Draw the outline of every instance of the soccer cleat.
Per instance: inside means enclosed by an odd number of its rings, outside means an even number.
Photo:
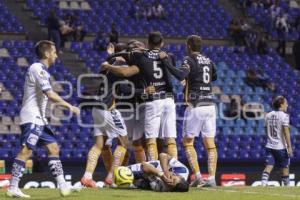
[[[81,189],[80,187],[74,187],[69,184],[65,183],[61,188],[60,186],[60,192],[61,196],[66,197],[64,196],[68,196],[73,193],[79,192]]]
[[[196,187],[200,184],[204,184],[204,181],[199,177],[195,178],[192,182],[191,180],[190,187]]]
[[[88,179],[84,177],[82,177],[80,181],[83,186],[91,188],[96,188],[97,187],[96,182],[92,179]]]
[[[215,180],[205,180],[207,181],[202,181],[201,183],[197,185],[197,188],[206,187],[216,187],[217,186]]]
[[[6,193],[6,194],[8,197],[19,198],[30,198],[30,195],[27,195],[22,192],[19,188],[9,188]]]

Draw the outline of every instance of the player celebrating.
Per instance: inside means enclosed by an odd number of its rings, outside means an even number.
[[[127,77],[140,73],[145,83],[145,87],[154,86],[155,88],[155,93],[145,96],[144,100],[146,101],[145,106],[145,134],[148,160],[158,160],[157,144],[156,139],[159,137],[167,139],[168,154],[177,157],[177,150],[175,138],[176,138],[176,116],[175,105],[173,97],[171,84],[166,69],[162,64],[159,55],[161,51],[160,49],[163,45],[163,38],[160,32],[150,32],[148,38],[148,44],[149,50],[135,51],[124,54],[117,54],[113,56],[123,55],[130,67],[125,68],[111,65],[106,62],[102,64],[103,67],[120,76]]]
[[[216,109],[213,100],[212,87],[211,82],[217,79],[215,67],[211,60],[200,53],[201,49],[201,37],[196,35],[192,35],[187,37],[187,49],[188,55],[183,62],[183,66],[179,69],[175,68],[169,61],[168,63],[167,55],[162,52],[160,56],[164,64],[168,69],[170,73],[174,75],[177,79],[181,80],[186,76],[185,95],[185,100],[188,106],[185,111],[183,133],[183,143],[188,160],[189,163],[193,172],[196,176],[195,180],[192,181],[191,186],[195,187],[198,186],[216,186],[215,178],[217,159],[217,151],[214,139],[216,131]],[[208,170],[209,176],[206,182],[202,181],[202,179],[198,162],[197,154],[194,147],[194,137],[198,137],[200,132],[201,132],[204,144],[208,154]]]
[[[127,151],[127,144],[128,140],[127,135],[127,130],[123,119],[120,112],[116,109],[115,98],[115,94],[113,94],[113,88],[115,82],[120,80],[120,78],[116,76],[108,70],[104,70],[99,73],[106,77],[101,83],[98,89],[98,93],[99,97],[97,100],[99,105],[93,107],[92,112],[94,123],[94,129],[95,143],[90,150],[88,154],[86,169],[84,175],[81,180],[82,185],[89,187],[96,187],[96,184],[92,177],[98,162],[98,160],[108,139],[111,140],[118,137],[118,145],[114,152],[112,165],[110,167],[108,175],[105,179],[105,183],[108,185],[112,185],[112,174],[114,167],[120,166],[124,159],[125,155]],[[124,61],[113,60],[114,64],[127,65]]]
[[[265,118],[267,139],[266,150],[266,166],[262,174],[262,186],[267,186],[268,179],[271,172],[274,166],[274,165],[282,169],[282,181],[285,187],[290,185],[289,176],[289,169],[290,159],[293,155],[293,151],[292,149],[290,136],[289,125],[289,115],[285,112],[287,112],[288,104],[286,99],[282,96],[277,96],[273,102],[273,106],[274,110],[268,113]]]
[[[148,189],[150,185],[150,189],[161,192],[187,192],[189,189],[189,185],[187,181],[189,173],[189,169],[175,158],[168,155],[164,153],[159,153],[159,160],[152,161],[140,163],[128,166],[134,174],[135,184],[138,188],[144,189]]]
[[[10,197],[30,198],[30,196],[23,193],[19,188],[19,182],[22,177],[25,170],[25,163],[37,146],[43,146],[47,149],[49,161],[48,164],[52,174],[55,178],[58,184],[62,196],[67,196],[76,190],[66,183],[61,162],[59,158],[59,147],[57,143],[56,135],[52,131],[45,116],[47,103],[49,99],[56,103],[56,104],[67,108],[76,115],[80,114],[79,108],[71,105],[65,101],[56,93],[52,89],[50,82],[50,75],[48,72],[48,68],[54,63],[57,58],[57,55],[54,42],[44,40],[38,42],[35,47],[35,51],[39,61],[30,66],[26,75],[23,100],[20,116],[21,122],[21,141],[22,147],[14,161],[12,168],[12,177],[11,182],[6,194]]]

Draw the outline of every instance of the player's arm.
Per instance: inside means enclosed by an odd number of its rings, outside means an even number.
[[[172,183],[172,180],[167,177],[164,173],[165,172],[162,172],[156,168],[152,165],[146,162],[143,162],[142,165],[142,169],[145,174],[149,175],[153,175],[160,178],[165,182],[168,183]]]
[[[212,81],[218,80],[217,79],[217,73],[216,68],[214,63],[212,63]]]
[[[289,116],[287,113],[283,118],[282,123],[282,127],[283,135],[287,145],[287,150],[290,157],[294,156],[293,155],[293,152],[291,142],[290,136],[289,123],[290,119],[289,121]]]
[[[57,93],[52,90],[49,90],[44,92],[49,99],[54,102],[58,104],[56,105],[62,106],[66,108],[70,109],[70,111],[77,115],[81,114],[80,113],[80,109],[77,107],[73,106],[61,98]]]
[[[287,150],[290,157],[294,156],[293,155],[292,144],[291,146],[290,132],[289,127],[285,126],[283,126],[283,133],[285,140],[287,144]]]
[[[45,70],[39,67],[34,67],[30,72],[30,74],[34,80],[37,84],[37,85],[50,100],[56,103],[61,106],[65,107],[71,110],[71,112],[76,113],[74,114],[79,115],[80,113],[80,112],[79,108],[73,106],[62,99],[57,93],[52,90],[52,86],[51,86],[49,78],[51,76]]]
[[[164,52],[160,52],[159,56],[163,64],[175,78],[181,81],[185,79],[185,77],[189,74],[190,70],[190,66],[184,63],[180,68],[178,68],[174,66],[173,65],[167,54]]]
[[[134,65],[127,67],[118,66],[112,65],[107,62],[103,62],[105,63],[102,63],[102,68],[110,71],[114,74],[121,77],[129,77],[134,75],[140,72],[139,68],[135,65]]]

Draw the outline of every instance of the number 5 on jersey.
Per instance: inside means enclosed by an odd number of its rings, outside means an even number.
[[[153,61],[153,72],[154,70],[153,74],[154,78],[159,79],[161,79],[163,75],[163,72],[160,66],[159,68],[160,63],[161,65],[161,61]]]

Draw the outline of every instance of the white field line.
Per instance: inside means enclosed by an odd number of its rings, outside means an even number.
[[[229,190],[225,189],[209,188],[202,188],[199,190],[215,191],[221,192],[234,193],[239,193],[250,194],[259,195],[274,196],[279,197],[277,196],[285,197],[294,198],[298,198],[299,200],[300,196],[298,195],[287,194],[271,193],[260,192],[248,191],[237,190],[227,189]]]

